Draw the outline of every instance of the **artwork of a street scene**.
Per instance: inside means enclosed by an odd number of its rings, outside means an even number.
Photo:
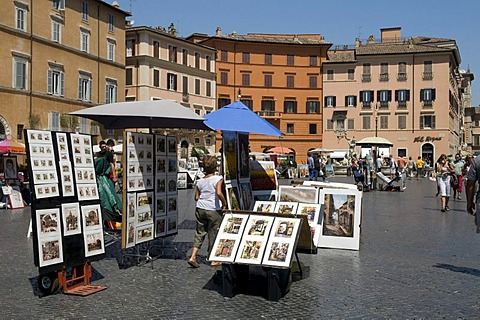
[[[328,236],[353,237],[355,209],[355,195],[339,194],[325,194],[324,205],[324,218],[322,235]]]

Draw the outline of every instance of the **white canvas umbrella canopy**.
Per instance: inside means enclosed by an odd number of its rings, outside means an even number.
[[[189,109],[174,101],[168,100],[155,100],[153,101],[144,101],[122,102],[101,105],[76,111],[69,114],[90,119],[99,122],[107,129],[147,128],[170,128],[201,129],[210,131],[212,130],[203,123],[205,119]]]
[[[389,147],[393,146],[393,143],[386,139],[381,137],[367,137],[365,138],[360,140],[356,142],[356,145],[359,146],[377,146],[381,147],[382,146]]]

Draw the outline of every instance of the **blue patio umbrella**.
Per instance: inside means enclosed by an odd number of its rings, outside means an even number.
[[[231,131],[244,132],[279,137],[283,135],[281,131],[264,119],[256,114],[241,102],[238,100],[204,116],[206,125],[214,130]]]

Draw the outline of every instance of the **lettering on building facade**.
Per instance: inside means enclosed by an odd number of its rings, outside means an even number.
[[[443,138],[441,137],[422,136],[417,136],[419,137],[415,137],[413,142],[430,142],[439,141]]]

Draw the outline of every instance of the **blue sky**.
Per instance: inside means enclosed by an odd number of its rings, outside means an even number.
[[[424,36],[455,39],[462,58],[461,68],[466,70],[468,66],[477,79],[473,81],[472,106],[480,106],[480,18],[480,1],[474,0],[449,1],[443,0],[405,0],[401,1],[369,0],[303,0],[296,1],[288,0],[250,0],[234,1],[230,0],[218,1],[192,0],[163,1],[155,0],[117,0],[121,8],[132,13],[130,20],[135,20],[134,26],[161,26],[166,27],[173,22],[180,36],[187,36],[195,32],[213,35],[217,27],[221,27],[223,33],[231,33],[235,31],[239,34],[254,33],[285,33],[292,34],[309,33],[322,34],[327,42],[340,45],[353,45],[356,37],[365,40],[371,34],[380,39],[380,28],[402,27],[402,37]]]

